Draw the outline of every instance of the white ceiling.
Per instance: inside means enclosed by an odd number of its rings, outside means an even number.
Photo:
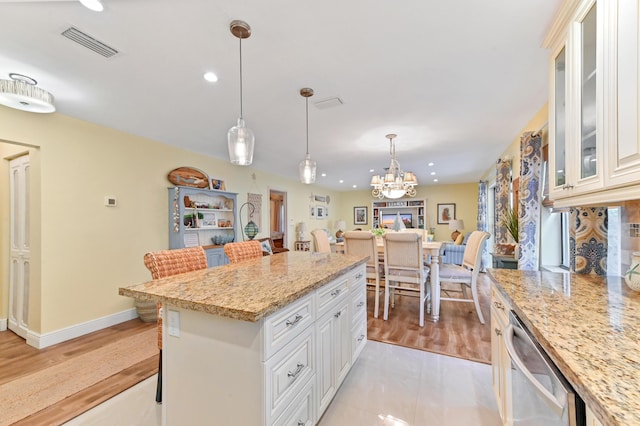
[[[378,175],[389,165],[389,144],[384,134],[397,132],[396,149],[401,168],[415,172],[421,185],[433,183],[434,176],[443,184],[477,181],[548,99],[548,53],[540,45],[562,0],[320,0],[104,0],[105,12],[92,12],[76,1],[0,0],[0,79],[12,72],[29,75],[55,96],[57,112],[228,160],[226,134],[239,115],[239,41],[228,31],[231,20],[242,19],[252,26],[252,36],[243,41],[244,120],[256,135],[254,168],[297,179],[299,163],[305,156],[305,99],[298,94],[301,87],[314,88],[309,110],[309,151],[318,164],[317,184],[337,190],[367,189],[373,168]],[[109,60],[59,35],[71,25],[120,51]],[[337,96],[345,102],[343,106],[318,110],[312,102]],[[214,71],[219,77],[218,83],[207,83],[202,77],[205,71]]]

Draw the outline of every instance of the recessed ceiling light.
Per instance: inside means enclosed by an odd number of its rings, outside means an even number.
[[[432,166],[435,164],[433,162],[429,162],[428,165],[428,166]]]
[[[87,8],[93,11],[100,12],[104,10],[104,7],[100,0],[79,0],[82,5],[83,5]]]
[[[321,173],[322,178],[323,177],[326,177],[327,176],[326,173]]]
[[[339,183],[343,183],[345,181],[341,179],[340,181],[339,179]]]
[[[436,178],[432,181],[437,182],[438,182],[438,179]]]
[[[437,173],[435,172],[431,172],[430,175],[434,175]]]
[[[369,172],[373,173],[374,171],[374,169],[370,169]]]
[[[213,82],[217,82],[218,80],[218,79],[217,75],[212,72],[207,72],[204,74],[204,78],[206,81]]]
[[[353,184],[355,185],[352,185],[353,188],[357,188],[357,185]]]

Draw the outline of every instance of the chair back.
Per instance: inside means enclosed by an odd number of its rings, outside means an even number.
[[[331,253],[331,248],[327,233],[322,229],[316,229],[311,232],[313,236],[315,241],[315,251],[323,253]]]
[[[469,236],[464,253],[462,266],[472,269],[474,274],[477,275],[480,269],[482,249],[485,240],[489,238],[490,234],[484,231],[473,231]]]
[[[262,247],[259,241],[255,240],[251,240],[247,241],[228,243],[224,245],[224,252],[229,259],[230,263],[235,263],[246,260],[260,258],[263,256],[262,251]]]
[[[207,258],[203,246],[193,247],[180,249],[166,250],[146,253],[144,256],[144,264],[150,272],[153,279],[158,279],[189,272],[208,268]],[[162,304],[157,302],[158,320],[157,318],[158,342],[158,348],[162,351],[162,317],[161,312]]]
[[[389,277],[394,275],[402,274],[402,271],[415,271],[420,278],[424,281],[423,250],[422,243],[420,235],[413,233],[392,232],[383,234],[384,251],[385,275]]]
[[[144,264],[150,272],[153,279],[157,279],[197,270],[204,269],[208,267],[206,255],[202,246],[188,248],[151,252],[144,254]]]
[[[410,233],[414,233],[420,235],[421,239],[424,241],[426,241],[426,235],[427,235],[424,229],[414,228],[407,228],[399,231],[399,232]]]
[[[348,231],[343,234],[344,242],[344,246],[345,254],[368,256],[369,258],[366,265],[373,268],[377,268],[378,264],[378,256],[375,235],[368,231]]]

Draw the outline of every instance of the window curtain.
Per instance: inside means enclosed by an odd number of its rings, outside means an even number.
[[[576,207],[570,209],[570,246],[571,270],[579,274],[591,274],[603,276],[607,274],[608,239],[608,211],[607,207]]]
[[[542,165],[541,136],[538,134],[534,136],[534,132],[526,132],[521,136],[520,153],[520,171],[519,186],[518,215],[519,252],[518,269],[523,270],[539,270],[540,213],[541,205],[540,192],[540,181],[542,173]]]
[[[478,207],[477,226],[477,230],[482,231],[488,231],[487,216],[488,205],[487,190],[488,182],[480,180],[478,186]],[[485,265],[489,263],[485,262],[488,258],[488,252],[487,245],[483,243],[482,254],[482,258],[481,271],[485,271]]]
[[[510,207],[511,181],[511,160],[498,159],[496,165],[495,205],[494,214],[495,219],[494,232],[494,251],[498,254],[506,254],[506,246],[511,243],[509,239],[509,235],[506,228],[502,223],[502,219]]]

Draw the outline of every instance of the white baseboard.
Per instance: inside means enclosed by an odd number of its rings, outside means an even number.
[[[0,331],[6,331],[7,329],[7,324],[8,322],[7,318],[0,318]]]
[[[44,334],[40,334],[29,331],[27,335],[26,343],[36,348],[41,349],[59,343],[114,325],[133,319],[138,317],[135,307],[130,309],[75,325],[48,333]]]

